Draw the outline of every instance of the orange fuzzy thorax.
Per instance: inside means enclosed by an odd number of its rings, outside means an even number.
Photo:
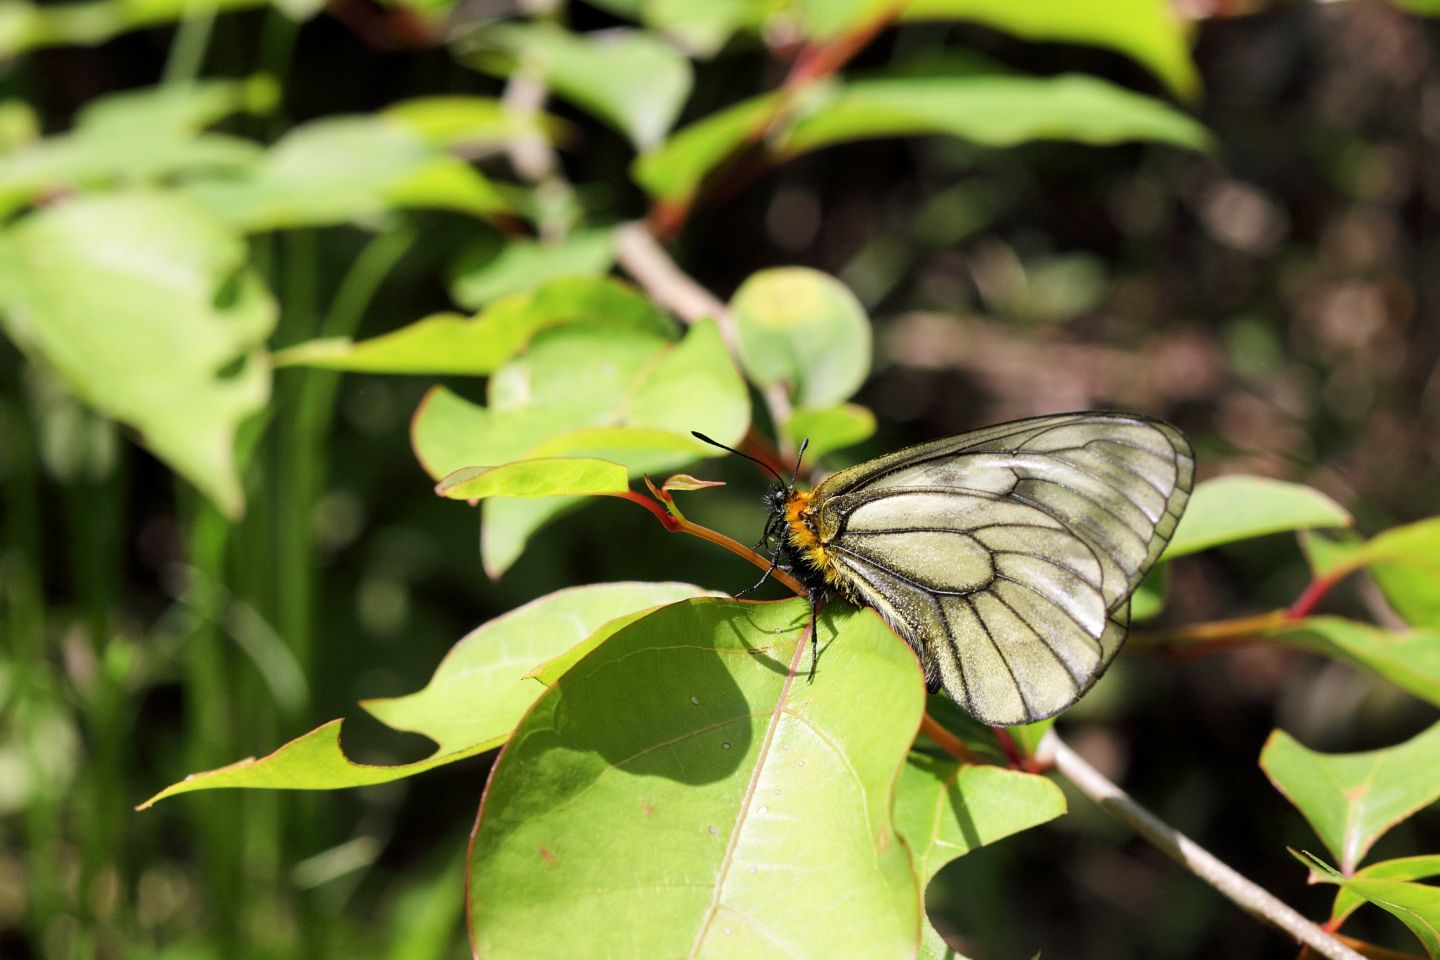
[[[824,544],[817,534],[811,522],[812,494],[806,491],[791,491],[785,502],[784,515],[788,528],[788,539],[792,548],[806,560],[813,569],[822,573],[826,582],[834,586],[843,586],[843,581]]]

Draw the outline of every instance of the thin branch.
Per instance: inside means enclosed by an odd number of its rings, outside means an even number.
[[[728,307],[682,271],[669,256],[643,222],[632,222],[617,229],[615,236],[616,255],[621,268],[641,285],[655,301],[673,312],[689,325],[709,317],[715,321],[731,354],[738,355],[734,318]]]
[[[1319,954],[1332,960],[1364,960],[1361,954],[1342,943],[1259,886],[1244,877],[1179,831],[1165,823],[1093,768],[1051,731],[1042,742],[1037,757],[1047,761],[1079,790],[1107,812],[1137,832],[1141,837],[1226,896],[1247,912],[1289,934]]]

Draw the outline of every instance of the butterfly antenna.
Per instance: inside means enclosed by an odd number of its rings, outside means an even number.
[[[759,465],[770,473],[784,486],[786,480],[769,464],[753,456],[719,442],[697,431],[691,431],[693,436],[703,442],[742,457]],[[793,478],[789,486],[793,487]]]
[[[808,437],[803,439],[798,449],[796,461],[792,476],[786,488],[787,492],[793,492],[794,488],[803,459],[804,454],[808,446],[809,441]]]

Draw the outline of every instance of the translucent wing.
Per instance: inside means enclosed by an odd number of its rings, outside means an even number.
[[[1131,593],[1167,544],[1183,512],[1193,482],[1194,454],[1182,433],[1164,422],[1126,414],[1091,412],[1044,417],[1014,422],[903,450],[831,476],[812,493],[813,523],[825,555],[854,599],[874,607],[918,650],[931,684],[938,680],[957,703],[988,724],[1018,724],[1050,717],[1075,701],[1101,674],[1124,642]]]

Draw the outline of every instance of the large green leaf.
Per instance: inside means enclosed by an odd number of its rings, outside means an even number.
[[[499,299],[471,319],[451,312],[430,316],[380,336],[357,342],[344,338],[319,339],[300,344],[276,354],[277,365],[303,365],[370,373],[488,375],[522,350],[539,331],[569,324],[582,324],[599,329],[612,327],[639,332],[661,341],[674,337],[674,323],[641,293],[615,280],[571,278],[553,281],[532,292]]]
[[[868,408],[850,403],[826,407],[801,407],[794,410],[791,417],[782,427],[794,446],[808,440],[807,456],[815,460],[829,453],[865,441],[875,433],[876,423],[874,415]]]
[[[505,210],[506,202],[478,170],[433,144],[401,122],[372,116],[333,116],[296,127],[269,149],[259,163],[238,174],[196,179],[187,184],[186,191],[233,224],[250,231],[345,223],[372,217],[387,210],[402,207],[436,207],[483,216]]]
[[[1026,0],[1023,4],[1004,0],[907,0],[900,15],[906,20],[957,19],[978,22],[1028,39],[1092,45],[1116,50],[1145,65],[1177,93],[1188,96],[1198,91],[1198,74],[1189,54],[1186,25],[1170,0],[1089,0],[1080,4],[1071,0]]]
[[[95,100],[79,113],[72,131],[46,138],[0,157],[0,212],[42,196],[109,184],[154,182],[184,172],[246,168],[262,154],[259,145],[230,136],[202,133],[207,126],[240,111],[262,112],[275,102],[274,83],[262,80],[243,81],[209,81],[111,94]]]
[[[835,87],[831,97],[819,101],[794,123],[779,149],[788,156],[843,142],[870,138],[944,134],[996,148],[1037,140],[1066,140],[1099,145],[1139,140],[1161,142],[1203,151],[1212,147],[1212,137],[1200,123],[1166,103],[1091,76],[1074,74],[1045,77],[976,74],[967,76],[907,76],[859,80]]]
[[[640,21],[652,29],[673,38],[682,48],[698,56],[708,56],[718,51],[733,34],[743,28],[759,27],[773,6],[771,0],[588,0],[592,5],[603,8],[617,15]]]
[[[258,277],[246,267],[245,241],[202,209],[170,194],[136,192],[61,201],[20,221],[0,236],[0,303],[7,332],[33,355],[54,368],[77,394],[100,411],[137,429],[145,445],[200,489],[226,513],[237,517],[244,508],[233,445],[238,424],[265,406],[272,378],[262,348],[277,319],[274,302]]]
[[[1425,628],[1397,631],[1336,617],[1312,617],[1276,628],[1266,633],[1270,639],[1303,649],[1354,662],[1371,670],[1426,701],[1440,707],[1440,630]]]
[[[835,278],[807,267],[766,269],[749,277],[734,294],[730,304],[734,316],[740,358],[752,380],[761,386],[786,384],[797,405],[824,407],[845,402],[863,383],[871,367],[871,328],[866,313],[853,293]]]
[[[301,789],[335,789],[380,783],[406,777],[489,750],[503,742],[544,687],[526,676],[527,670],[556,655],[618,617],[628,621],[649,608],[704,594],[699,588],[679,583],[613,583],[559,590],[478,627],[454,646],[423,690],[404,697],[368,701],[364,705],[370,713],[394,729],[422,734],[436,743],[436,750],[427,758],[411,763],[391,765],[358,764],[340,748],[341,719],[332,721],[263,757],[244,760],[226,767],[192,775],[153,796],[143,807],[169,796],[198,790],[224,788]]]
[[[518,66],[537,70],[547,85],[558,94],[624,133],[637,146],[643,148],[659,143],[673,123],[688,96],[693,78],[689,61],[675,49],[652,35],[643,32],[617,29],[586,35],[573,34],[551,24],[510,22],[489,27],[479,35],[478,42],[504,51],[507,55],[506,70]],[[485,70],[498,66],[482,55],[475,64]]]
[[[1195,488],[1185,513],[1163,557],[1170,559],[1228,543],[1280,532],[1319,528],[1347,526],[1352,522],[1349,513],[1322,493],[1302,485],[1252,476],[1227,476],[1204,481]]]
[[[822,656],[813,682],[807,682],[809,606],[802,600],[765,604],[703,599],[670,606],[621,630],[568,671],[530,710],[492,771],[472,845],[469,893],[473,944],[482,956],[553,957],[569,953],[577,929],[585,932],[586,954],[597,956],[915,956],[920,932],[920,888],[910,855],[891,821],[891,798],[923,708],[924,688],[913,656],[873,612],[833,608],[821,617]]]
[[[1410,740],[1390,748],[1354,754],[1326,754],[1309,750],[1282,731],[1273,731],[1262,752],[1260,763],[1274,785],[1298,808],[1347,874],[1353,872],[1375,841],[1395,825],[1440,797],[1440,723]]]

